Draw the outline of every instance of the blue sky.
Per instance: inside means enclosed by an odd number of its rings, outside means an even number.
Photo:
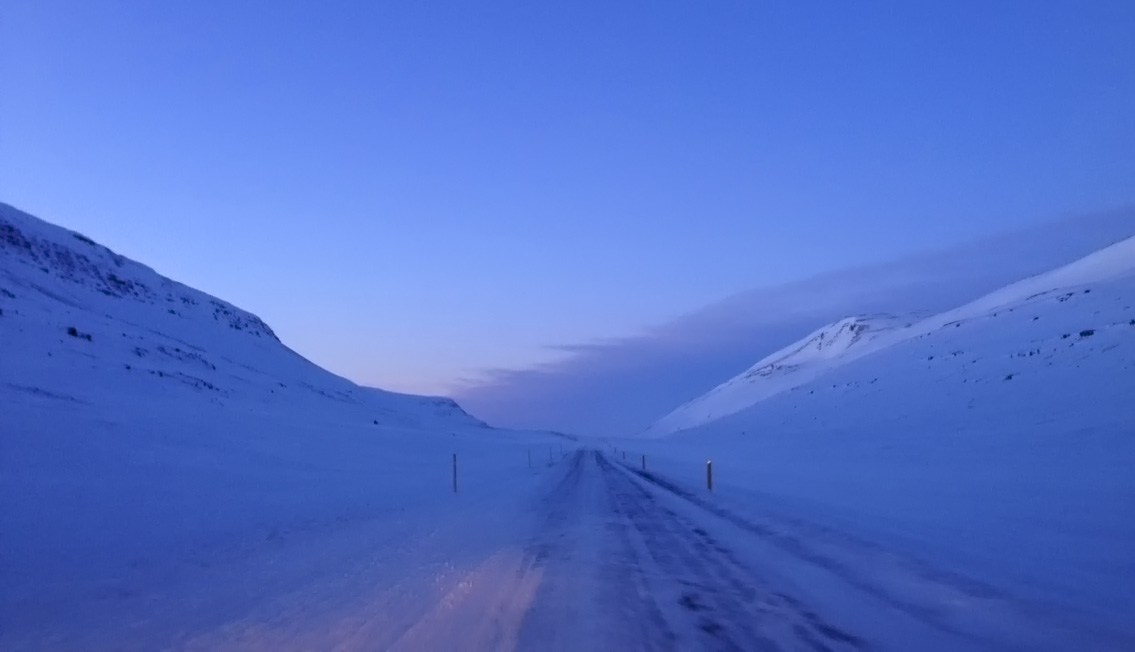
[[[483,369],[522,369],[571,354],[553,347],[633,335],[737,292],[933,249],[1066,215],[1130,205],[1135,194],[1135,11],[1133,2],[527,2],[76,2],[8,0],[0,18],[0,200],[88,235],[181,281],[225,298],[264,317],[290,346],[322,365],[364,383],[411,391],[440,392]]]

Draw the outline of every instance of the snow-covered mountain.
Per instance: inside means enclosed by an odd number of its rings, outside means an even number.
[[[890,340],[889,336],[905,322],[888,314],[845,318],[821,328],[798,341],[767,356],[744,372],[681,406],[651,426],[644,434],[663,435],[691,428],[737,412],[763,399],[814,379],[829,369],[876,350]]]
[[[907,340],[926,336],[948,327],[959,327],[965,322],[990,316],[1022,306],[1049,300],[1067,289],[1135,274],[1135,237],[1121,241],[1065,266],[1015,283],[988,294],[963,306],[921,319],[900,319],[893,316],[849,317],[823,327],[804,338],[766,357],[746,371],[672,411],[643,432],[648,436],[662,436],[694,428],[740,412],[775,395],[803,386],[844,365]],[[1067,304],[1066,309],[1073,310],[1076,304]]]
[[[326,411],[333,418],[356,419],[372,424],[427,428],[483,426],[450,399],[404,395],[356,385],[317,366],[285,346],[261,319],[224,301],[178,283],[83,236],[48,223],[0,203],[0,377],[0,392],[53,397],[70,402],[105,404],[135,404],[140,401],[187,401],[274,411]]]
[[[565,440],[548,434],[494,429],[471,417],[450,399],[404,395],[356,385],[313,364],[285,346],[261,319],[228,303],[171,280],[84,237],[0,204],[0,556],[4,570],[0,588],[0,649],[156,649],[173,645],[89,639],[89,626],[115,613],[175,613],[187,603],[204,602],[203,618],[216,618],[225,608],[211,608],[194,593],[213,586],[220,568],[231,574],[285,549],[322,551],[323,542],[369,524],[382,531],[410,510],[420,514],[436,505],[452,505],[452,463],[460,455],[462,497],[491,486],[502,478],[529,477],[530,446],[544,453]],[[258,576],[248,594],[268,590]]]

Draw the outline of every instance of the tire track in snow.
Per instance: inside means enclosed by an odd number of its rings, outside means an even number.
[[[536,509],[542,516],[541,525],[528,546],[529,554],[542,567],[544,582],[523,622],[518,649],[551,652],[557,650],[675,650],[674,636],[650,592],[627,562],[633,552],[625,538],[619,536],[619,528],[626,526],[614,517],[614,505],[603,481],[593,453],[579,451],[572,455],[569,467],[558,484],[538,502]]]
[[[983,582],[951,572],[841,532],[783,516],[754,519],[733,512],[700,495],[655,474],[603,460],[619,476],[648,495],[655,491],[661,496],[674,499],[708,518],[707,523],[723,524],[751,537],[771,563],[793,562],[827,575],[822,587],[891,609],[887,622],[906,619],[923,627],[922,637],[939,639],[934,645],[926,641],[923,649],[1026,651],[1080,649],[1130,650],[1130,640],[1121,633],[1094,627],[1080,616],[1048,605],[1014,598]],[[880,637],[877,629],[871,637],[872,642],[896,639],[889,630]]]
[[[659,503],[651,493],[597,453],[594,458],[614,503],[616,513],[629,527],[626,535],[635,542],[633,555],[629,562],[656,598],[668,597],[669,622],[677,635],[679,649],[746,650],[812,650],[816,652],[848,652],[867,649],[866,643],[856,636],[828,622],[794,598],[775,590],[764,580],[738,561],[731,551],[693,523]]]

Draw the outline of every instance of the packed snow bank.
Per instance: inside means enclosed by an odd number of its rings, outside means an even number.
[[[565,440],[548,434],[495,430],[467,415],[451,399],[403,395],[359,386],[317,367],[283,345],[262,320],[236,307],[168,279],[85,238],[0,204],[0,554],[4,568],[0,591],[0,647],[7,648],[20,633],[83,630],[99,612],[137,608],[138,596],[179,595],[175,587],[209,572],[365,523],[392,522],[452,496],[452,455],[457,454],[462,497],[528,473],[528,451],[534,447],[540,461]]]
[[[1050,604],[1102,627],[1132,631],[1129,615],[1135,610],[1135,441],[1135,240],[1127,240],[1071,265],[1026,281],[905,330],[913,334],[727,417],[664,439],[632,439],[621,444],[637,454],[646,453],[649,467],[680,478],[690,487],[704,487],[705,461],[713,459],[716,492],[744,506],[841,528],[984,580],[1015,594]]]

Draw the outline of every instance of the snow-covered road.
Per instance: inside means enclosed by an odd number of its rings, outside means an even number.
[[[740,510],[717,496],[625,465],[619,457],[595,450],[571,451],[519,481],[504,480],[420,507],[414,514],[390,514],[307,536],[298,533],[227,562],[206,564],[147,589],[85,601],[37,627],[24,622],[0,634],[0,648],[7,650],[715,650],[1132,650],[1123,634],[1109,633],[1055,609],[1018,600],[976,580],[955,575],[837,531],[755,510]]]
[[[687,649],[786,650],[867,650],[867,644],[762,577],[698,524],[697,515],[684,515],[665,504],[668,492],[616,464],[598,451],[576,451],[558,462],[525,501],[514,503],[513,517],[520,515],[525,527],[506,527],[487,514],[509,508],[483,504],[480,518],[450,522],[403,546],[404,560],[394,565],[384,552],[376,555],[383,562],[339,569],[334,581],[322,576],[295,593],[270,602],[241,619],[178,641],[178,649],[475,650],[662,650]],[[402,577],[366,581],[374,566],[399,567]],[[477,541],[472,549],[456,546]],[[445,561],[441,549],[453,551]]]
[[[527,649],[622,649],[853,650],[865,647],[856,636],[828,622],[800,602],[773,587],[695,521],[667,506],[658,492],[598,452],[577,452],[560,484],[546,497],[547,521],[531,547],[532,555],[543,566],[545,579],[522,625],[518,648]]]

